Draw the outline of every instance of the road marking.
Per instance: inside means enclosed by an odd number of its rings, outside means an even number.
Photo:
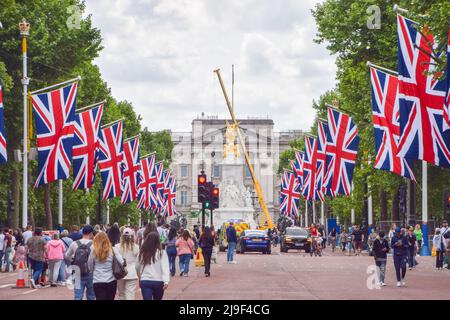
[[[23,295],[31,293],[36,291],[39,289],[33,289],[22,293]]]
[[[14,286],[16,284],[12,283],[14,284],[10,284],[0,285],[0,288],[6,288],[10,286]]]

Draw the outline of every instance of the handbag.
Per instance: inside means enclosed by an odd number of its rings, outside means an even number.
[[[122,265],[118,260],[114,252],[114,250],[112,250],[113,252],[113,256],[112,267],[113,275],[117,281],[118,280],[123,279],[128,273],[127,269],[126,268],[126,260],[124,259],[123,258],[124,262]]]

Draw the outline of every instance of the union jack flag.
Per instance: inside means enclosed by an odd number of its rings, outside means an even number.
[[[316,188],[316,173],[317,167],[318,153],[317,155],[318,142],[316,138],[309,137],[305,137],[305,149],[303,161],[303,180],[302,193],[306,200],[312,200],[316,201],[319,197]]]
[[[78,86],[76,82],[61,88],[45,93],[38,93],[31,96],[36,126],[38,157],[38,167],[39,173],[35,184],[35,188],[41,185],[50,183],[59,179],[67,179],[69,176],[72,158],[72,152],[74,132],[75,110],[77,91]]]
[[[129,203],[137,199],[137,195],[138,191],[137,188],[139,183],[140,159],[140,148],[139,139],[140,138],[136,137],[131,139],[124,142],[123,148],[124,152],[123,171],[123,191],[121,201],[122,205],[123,204]]]
[[[164,197],[164,206],[162,215],[168,217],[174,216],[176,213],[175,203],[176,197],[176,180],[174,176],[169,173],[171,172],[166,172],[165,176]]]
[[[74,181],[72,189],[91,189],[94,182],[98,159],[99,136],[100,132],[100,125],[103,113],[103,105],[99,105],[99,106],[75,115],[75,123],[73,151],[73,168]]]
[[[159,212],[161,212],[164,206],[164,187],[163,162],[161,161],[157,163],[156,163],[154,167],[154,176],[156,176],[157,182],[153,186],[153,191],[156,196],[157,201],[155,206],[152,208],[155,209]]]
[[[390,75],[374,68],[370,68],[372,91],[373,122],[374,126],[376,157],[374,167],[377,169],[390,171],[399,175],[415,180],[415,178],[407,159],[397,156],[400,131],[399,117],[398,90],[398,80],[396,76]]]
[[[123,144],[123,122],[120,121],[108,127],[101,129],[99,149],[99,162],[98,162],[101,174],[103,189],[103,200],[105,200],[121,196],[123,188],[122,179]]]
[[[420,159],[439,166],[450,166],[450,153],[449,149],[450,135],[449,131],[444,132],[443,127],[443,108],[445,100],[445,82],[437,80],[437,76],[430,75],[434,70],[434,60],[431,56],[432,50],[435,45],[434,37],[426,30],[418,31],[418,24],[399,15],[397,17],[398,43],[399,47],[398,54],[400,129],[400,135],[398,156],[410,159]]]
[[[154,174],[155,160],[155,154],[152,154],[142,159],[141,158],[140,167],[140,182],[138,186],[138,203],[137,207],[140,209],[149,209],[156,206],[157,202],[157,198],[154,192],[154,186],[157,182],[157,178]]]
[[[281,185],[280,200],[280,214],[290,217],[294,220],[299,214],[300,185],[298,180],[295,176],[293,172],[285,171],[282,177]]]
[[[446,130],[450,129],[450,26],[448,32],[447,54],[447,60],[446,81],[446,94],[445,98],[444,115],[444,130]]]
[[[7,155],[6,140],[5,136],[4,117],[3,99],[2,94],[2,83],[0,78],[0,163],[6,163],[7,161]]]
[[[326,149],[327,143],[328,125],[322,121],[318,121],[318,137],[317,156],[316,183],[315,190],[316,188],[318,196],[321,201],[324,201],[325,196],[327,193],[327,191],[323,184],[324,179],[325,175],[326,165]]]
[[[295,160],[290,162],[291,167],[294,174],[299,181],[300,185],[301,189],[303,185],[303,161],[304,155],[303,151],[300,151],[296,149],[294,149],[295,155]]]
[[[329,107],[328,106],[327,115],[328,130],[326,151],[327,155],[327,167],[324,180],[324,187],[330,189],[332,196],[339,194],[349,195],[351,191],[351,185],[360,139],[356,125],[349,116]]]

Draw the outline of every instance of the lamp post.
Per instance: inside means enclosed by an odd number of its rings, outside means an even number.
[[[27,37],[29,34],[30,24],[23,18],[22,22],[19,23],[20,34],[22,37],[22,46],[23,68],[23,77],[21,81],[23,88],[23,175],[22,212],[22,227],[26,228],[28,224],[28,142],[28,103],[27,105],[29,79],[27,76]]]

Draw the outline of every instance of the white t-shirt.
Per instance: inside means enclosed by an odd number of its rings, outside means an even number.
[[[33,232],[30,230],[26,231],[23,234],[24,243],[26,244],[29,239],[33,236]]]
[[[0,234],[0,251],[3,251],[4,247],[3,249],[5,236],[2,232],[2,234]]]

